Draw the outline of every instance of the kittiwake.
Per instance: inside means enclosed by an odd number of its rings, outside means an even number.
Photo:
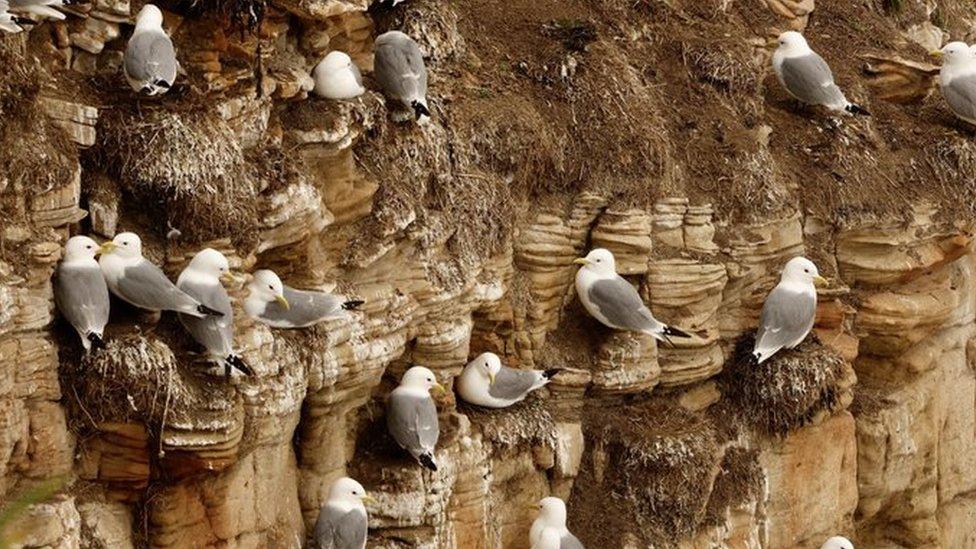
[[[337,51],[330,51],[318,64],[313,71],[314,88],[313,93],[324,98],[339,100],[355,99],[365,92],[360,71],[358,67],[345,52]]]
[[[109,319],[110,303],[108,288],[98,263],[95,258],[100,248],[96,242],[87,236],[74,236],[67,241],[65,248],[65,256],[57,268],[54,292],[56,303],[63,316],[76,330],[86,351],[92,348],[104,348],[103,331]]]
[[[604,325],[616,329],[644,333],[662,341],[671,342],[670,337],[689,338],[693,336],[682,330],[662,323],[655,319],[640,297],[636,289],[615,271],[615,258],[609,250],[599,248],[591,251],[586,257],[577,259],[573,262],[582,265],[576,274],[575,282],[577,294],[587,311]]]
[[[137,234],[126,232],[115,236],[113,240],[102,245],[99,264],[108,286],[112,293],[127,302],[137,307],[152,311],[168,310],[200,317],[207,315],[222,316],[222,313],[204,305],[181,290],[168,279],[161,269],[142,256],[141,240]]]
[[[939,50],[931,53],[942,58],[942,63],[939,80],[941,92],[952,112],[959,118],[971,124],[976,125],[976,56],[970,48],[963,42],[951,42]]]
[[[253,371],[234,350],[233,310],[230,299],[221,281],[233,282],[226,256],[208,247],[196,254],[178,277],[177,287],[209,308],[222,313],[219,317],[214,316],[198,317],[180,313],[179,320],[190,335],[205,349],[207,357],[210,361],[223,365],[225,376],[230,377],[232,366],[246,375],[252,375]]]
[[[788,31],[779,35],[777,48],[772,57],[772,63],[775,74],[782,85],[793,97],[806,104],[822,106],[832,111],[853,114],[870,115],[865,109],[847,100],[844,94],[836,84],[831,70],[825,61],[809,47],[805,38],[797,31]]]
[[[332,484],[328,499],[322,506],[314,528],[313,543],[317,549],[365,549],[368,531],[368,518],[364,503],[375,501],[366,492],[360,483],[348,477],[341,477]]]
[[[137,17],[135,29],[126,47],[123,66],[126,77],[133,90],[152,96],[165,93],[171,88],[176,79],[178,64],[171,39],[162,28],[163,18],[161,11],[152,4],[147,4],[142,7]]]
[[[374,42],[375,54],[374,68],[375,78],[388,97],[401,103],[407,108],[412,110],[418,122],[423,123],[428,120],[431,114],[427,102],[427,74],[421,50],[417,43],[404,33],[397,31],[389,31],[379,36]]]
[[[434,454],[439,435],[439,423],[436,406],[429,393],[432,388],[442,393],[445,389],[438,382],[433,372],[421,366],[414,366],[405,372],[398,387],[391,392],[386,409],[386,415],[388,431],[396,442],[407,451],[423,466],[433,471],[438,470]]]
[[[562,500],[556,497],[545,497],[537,505],[539,512],[538,516],[533,523],[530,530],[530,549],[584,549],[583,544],[566,527],[567,515],[566,505]]]
[[[258,270],[253,275],[253,279],[248,286],[248,295],[244,302],[244,309],[253,318],[275,328],[301,328],[310,326],[326,320],[340,317],[362,304],[361,300],[350,300],[343,296],[321,292],[298,290],[283,284],[277,274],[269,270]]]
[[[462,399],[469,403],[489,408],[505,408],[521,401],[531,392],[548,384],[551,378],[559,370],[523,370],[510,368],[502,365],[500,358],[495,353],[485,352],[467,364],[456,381],[456,388]]]
[[[817,267],[809,260],[803,257],[795,257],[787,262],[782,272],[780,281],[767,297],[762,310],[760,324],[756,334],[753,356],[759,364],[767,360],[781,349],[792,349],[801,343],[813,328],[816,313],[817,297],[815,283],[826,284],[826,280],[820,276]]]
[[[854,549],[854,546],[852,542],[846,538],[842,536],[835,536],[828,539],[821,547],[821,549]]]

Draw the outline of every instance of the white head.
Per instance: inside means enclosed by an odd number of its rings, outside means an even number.
[[[319,66],[330,71],[335,71],[349,67],[352,63],[351,57],[342,51],[335,50],[328,53],[319,64]]]
[[[502,364],[500,359],[495,353],[489,352],[484,352],[471,362],[479,374],[486,378],[493,384],[497,374],[501,369]]]
[[[803,257],[794,257],[785,264],[781,276],[781,280],[785,281],[796,282],[807,284],[826,284],[826,280],[820,276],[816,265],[811,261]]]
[[[249,291],[249,298],[256,298],[266,303],[277,301],[287,309],[289,304],[283,293],[283,284],[277,274],[270,270],[265,269],[254,272],[252,280],[248,287]]]
[[[196,254],[189,263],[188,268],[196,272],[217,278],[225,277],[230,273],[229,264],[227,259],[222,253],[210,248],[205,248]]]
[[[445,388],[439,384],[435,375],[431,370],[421,366],[414,366],[407,370],[401,379],[400,384],[401,387],[416,389],[427,392],[433,389],[443,392]]]
[[[73,261],[88,260],[94,260],[95,255],[100,252],[100,246],[92,239],[86,236],[79,235],[70,238],[65,245],[65,253],[64,260],[69,262]]]
[[[141,29],[162,29],[163,17],[162,13],[159,8],[152,4],[145,4],[138,14],[136,20],[136,28]]]
[[[821,549],[854,549],[854,546],[852,542],[846,538],[842,536],[835,536],[828,539],[821,547]]]
[[[538,502],[539,512],[538,516],[547,526],[554,527],[565,527],[567,514],[565,503],[560,498],[554,497],[546,497]]]
[[[362,485],[355,480],[348,477],[342,477],[337,480],[331,485],[329,495],[328,502],[342,502],[358,506],[364,502],[369,502],[374,501],[366,492]]]
[[[974,61],[973,52],[968,45],[960,41],[954,41],[947,44],[940,50],[931,52],[933,56],[942,58],[943,62],[943,66],[950,66],[967,63]]]
[[[602,276],[612,275],[616,275],[615,260],[613,255],[608,249],[598,248],[590,251],[585,257],[574,260],[574,263],[582,265],[581,269],[590,271]]]
[[[103,244],[100,250],[102,254],[114,254],[126,259],[142,257],[142,246],[140,237],[134,233],[130,232],[118,233],[110,242]]]
[[[778,49],[784,52],[799,53],[810,50],[807,42],[803,35],[795,31],[787,31],[779,35],[777,39]]]

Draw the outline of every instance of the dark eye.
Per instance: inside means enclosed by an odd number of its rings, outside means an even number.
[[[268,288],[272,290],[274,289],[273,285],[269,285]]]

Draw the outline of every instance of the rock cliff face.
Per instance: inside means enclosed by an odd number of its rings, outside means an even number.
[[[0,501],[12,503],[47,479],[61,479],[59,493],[19,514],[4,535],[23,547],[301,547],[333,479],[348,473],[372,492],[369,547],[525,548],[533,502],[550,493],[568,499],[571,528],[591,547],[818,547],[828,535],[845,534],[862,547],[976,547],[976,270],[970,254],[976,167],[970,130],[955,123],[936,92],[924,52],[975,27],[976,8],[962,0],[842,1],[409,0],[392,11],[369,10],[365,0],[178,2],[161,4],[183,68],[177,87],[159,100],[135,98],[120,75],[121,54],[139,3],[98,0],[68,6],[69,18],[0,41],[0,382]],[[86,357],[54,309],[50,279],[66,237],[79,232],[108,238],[122,229],[141,233],[149,256],[174,276],[205,245],[223,251],[239,274],[272,267],[292,286],[339,288],[366,302],[351,318],[297,331],[276,331],[236,314],[236,343],[257,376],[228,382],[197,360],[194,346],[169,314],[155,319],[114,301],[107,349]],[[540,396],[510,410],[488,413],[442,398],[438,473],[423,472],[388,439],[383,428],[383,400],[409,364],[427,365],[448,385],[470,357],[493,350],[511,365],[565,369]],[[345,104],[308,97],[310,69],[327,51],[344,50],[371,76],[373,37],[395,27],[416,38],[428,56],[433,124],[396,123],[377,91]],[[611,250],[658,317],[702,335],[667,349],[648,338],[609,331],[587,316],[573,294],[574,258],[597,245]],[[742,360],[764,299],[785,260],[805,252],[835,283],[821,292],[815,338],[757,368]],[[793,105],[770,75],[765,39],[787,28],[801,29],[833,66],[840,86],[875,114],[871,119],[837,118]]]

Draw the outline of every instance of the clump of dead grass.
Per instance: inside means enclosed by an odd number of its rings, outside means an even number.
[[[723,411],[736,415],[753,428],[767,435],[782,436],[808,423],[820,412],[836,410],[839,405],[841,393],[840,383],[844,376],[845,363],[841,357],[824,345],[813,335],[794,350],[782,350],[762,364],[756,364],[751,355],[754,344],[753,336],[745,336],[739,340],[732,358],[728,361],[719,379],[725,396]]]
[[[156,204],[162,206],[155,214],[165,218],[168,225],[179,230],[185,239],[196,243],[229,235],[237,245],[246,245],[255,241],[258,221],[256,205],[259,183],[256,170],[249,162],[232,128],[215,110],[204,106],[179,112],[154,109],[144,111],[120,109],[108,111],[100,118],[98,129],[100,138],[89,163],[93,168],[105,170],[121,183],[121,188],[145,204]]]
[[[718,526],[726,524],[728,510],[751,501],[757,501],[762,493],[764,474],[759,462],[759,454],[758,450],[739,447],[730,447],[726,452],[723,458],[718,475],[715,479],[707,507],[704,524]]]
[[[480,429],[485,439],[496,451],[520,447],[541,445],[551,448],[555,448],[555,421],[543,403],[538,398],[503,409],[491,410],[459,403],[458,409],[468,416],[472,423]]]
[[[574,487],[574,508],[600,513],[599,517],[581,517],[581,527],[595,538],[618,547],[621,540],[609,535],[600,525],[607,514],[621,515],[613,519],[630,526],[619,529],[614,536],[626,533],[640,537],[642,542],[651,544],[661,540],[670,540],[693,534],[704,519],[720,456],[716,430],[708,419],[688,411],[673,403],[656,400],[624,406],[611,410],[591,411],[585,430],[587,437],[586,471]]]
[[[749,94],[755,94],[759,92],[761,70],[754,61],[754,56],[746,49],[749,45],[737,40],[726,43],[695,43],[685,44],[683,54],[687,66],[694,77],[725,91]]]

